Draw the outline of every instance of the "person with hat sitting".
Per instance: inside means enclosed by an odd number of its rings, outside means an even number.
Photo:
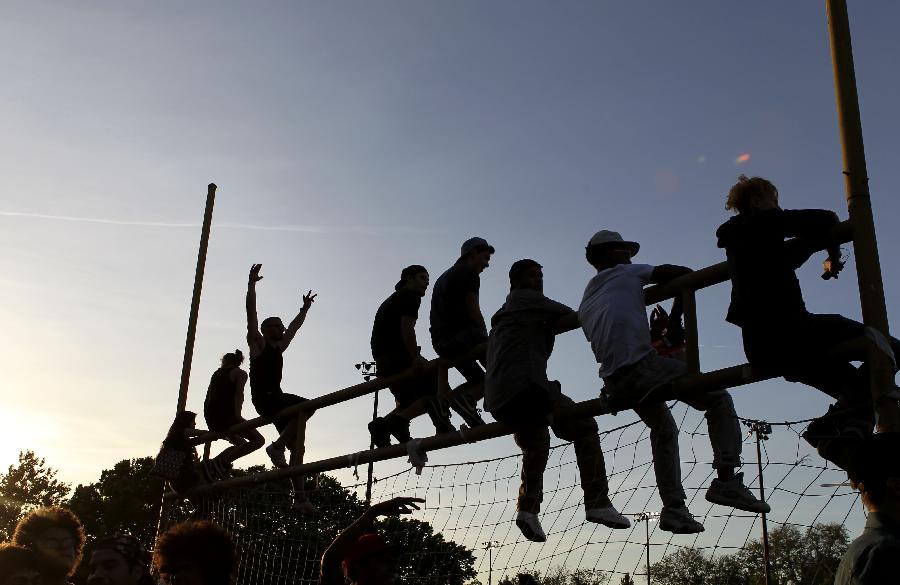
[[[478,362],[484,363],[484,356],[467,356],[475,347],[486,342],[488,336],[486,324],[479,304],[480,275],[489,266],[491,257],[496,250],[483,237],[468,238],[461,246],[460,256],[453,266],[446,270],[436,281],[433,290],[430,315],[430,330],[433,346],[438,355],[443,358],[456,360],[454,366],[466,381],[452,396],[450,407],[459,413],[469,427],[478,426],[485,423],[477,411],[477,401],[483,397],[485,372]]]
[[[374,532],[374,521],[381,516],[394,516],[411,513],[419,508],[418,503],[425,503],[424,499],[412,497],[397,497],[373,505],[351,525],[341,532],[327,548],[321,559],[319,585],[389,585],[396,582],[396,551],[382,536]]]
[[[416,340],[415,327],[422,299],[429,284],[428,270],[422,265],[410,265],[403,269],[394,291],[379,307],[375,316],[371,337],[372,356],[375,360],[377,377],[395,376],[411,368],[423,366],[427,361],[420,353],[421,349]],[[368,425],[373,444],[379,447],[389,446],[391,434],[402,444],[411,439],[409,429],[410,421],[415,417],[428,412],[438,434],[457,430],[450,422],[448,412],[442,408],[427,407],[439,399],[439,394],[445,394],[448,388],[439,388],[442,384],[438,371],[434,369],[405,381],[392,384],[389,388],[395,399],[396,408],[384,417],[377,417]]]
[[[135,537],[129,534],[115,534],[117,535],[101,538],[93,545],[88,567],[87,585],[153,585],[154,581],[148,572],[152,561],[152,557]]]
[[[851,543],[839,564],[834,581],[835,585],[879,585],[897,582],[900,553],[900,433],[891,432],[872,435],[863,441],[854,458],[853,468],[849,473],[851,484],[860,491],[863,504],[869,513],[863,534]]]
[[[592,237],[586,247],[586,260],[598,271],[586,286],[578,312],[582,328],[600,366],[599,375],[605,381],[601,395],[612,412],[632,408],[650,429],[651,448],[660,497],[664,505],[658,522],[661,529],[680,534],[703,532],[703,525],[694,519],[685,504],[686,497],[681,480],[678,428],[666,403],[649,395],[686,374],[688,367],[680,360],[662,357],[652,348],[644,298],[644,286],[653,283],[664,283],[690,272],[689,268],[671,265],[632,264],[631,259],[639,252],[640,244],[624,240],[618,232],[601,230]],[[741,464],[742,437],[731,396],[726,390],[712,392],[680,395],[678,399],[699,410],[705,411],[713,453],[713,466],[719,474],[706,493],[707,501],[756,513],[767,513],[771,507],[755,498],[743,482],[743,474],[734,472]]]

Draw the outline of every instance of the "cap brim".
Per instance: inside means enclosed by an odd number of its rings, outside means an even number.
[[[631,242],[625,241],[627,242],[623,242],[628,248],[631,252],[632,256],[633,256],[637,255],[640,249],[640,244],[636,242]]]

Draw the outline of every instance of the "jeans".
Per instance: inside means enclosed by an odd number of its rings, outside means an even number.
[[[543,499],[543,479],[549,456],[550,438],[548,427],[548,417],[573,404],[572,399],[564,395],[552,401],[544,388],[532,386],[492,413],[495,419],[511,426],[515,429],[513,437],[523,454],[521,481],[517,505],[517,510],[537,514]],[[580,417],[559,423],[553,422],[549,426],[558,438],[573,442],[583,491],[586,510],[610,505],[605,463],[598,434],[598,427],[593,417]]]

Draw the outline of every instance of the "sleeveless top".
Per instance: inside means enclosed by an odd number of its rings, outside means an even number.
[[[249,377],[251,389],[251,397],[253,401],[270,394],[282,394],[281,385],[283,365],[283,355],[281,350],[274,346],[266,343],[264,350],[258,355],[250,358]]]

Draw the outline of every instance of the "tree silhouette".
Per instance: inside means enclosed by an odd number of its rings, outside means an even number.
[[[56,479],[57,471],[46,465],[45,459],[38,457],[33,451],[28,450],[19,452],[18,465],[10,465],[6,474],[0,474],[0,540],[9,540],[19,519],[34,508],[60,505],[70,490],[70,486]]]

